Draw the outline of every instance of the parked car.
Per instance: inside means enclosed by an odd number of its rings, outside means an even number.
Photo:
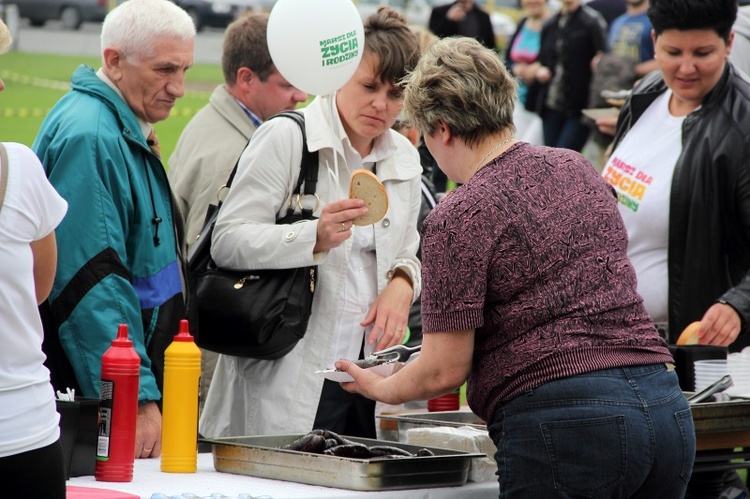
[[[64,29],[79,29],[83,22],[102,22],[109,10],[109,0],[4,0],[8,4],[12,3],[17,5],[20,17],[27,18],[32,26],[43,26],[47,21],[60,20]]]
[[[255,4],[250,0],[172,0],[186,11],[191,16],[198,31],[202,31],[205,27],[224,28],[241,14],[247,10],[252,9]]]
[[[15,3],[18,7],[20,17],[27,18],[32,26],[42,26],[48,21],[61,21],[63,29],[79,29],[83,22],[102,22],[111,8],[124,0],[0,0],[0,2]],[[190,15],[199,31],[206,27],[224,28],[246,10],[255,8],[258,0],[172,0]]]

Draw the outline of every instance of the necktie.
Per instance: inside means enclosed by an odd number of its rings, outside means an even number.
[[[152,151],[157,157],[161,158],[161,151],[158,138],[153,128],[147,139],[147,143]]]

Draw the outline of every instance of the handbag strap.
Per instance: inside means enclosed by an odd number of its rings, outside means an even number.
[[[0,211],[3,205],[6,191],[9,173],[9,162],[6,149],[4,145],[0,141]]]
[[[300,196],[301,188],[304,181],[304,196],[310,195],[314,196],[316,190],[318,177],[319,164],[318,151],[310,152],[306,138],[306,130],[304,117],[299,111],[283,111],[273,116],[271,119],[278,117],[286,117],[294,120],[300,128],[303,140],[303,151],[299,175],[291,197]],[[309,219],[313,218],[313,209],[303,208],[300,202],[300,207],[304,218]],[[294,210],[293,204],[288,210],[288,215],[292,214]]]
[[[285,117],[293,120],[299,127],[302,134],[303,144],[303,152],[300,173],[291,197],[300,196],[301,188],[304,182],[304,195],[314,195],[316,190],[318,177],[319,164],[318,151],[312,152],[309,150],[306,138],[306,129],[304,115],[298,111],[283,111],[269,118],[269,120],[280,117]],[[225,185],[226,188],[230,188],[236,173],[240,159],[238,158]],[[304,218],[312,219],[313,210],[302,208],[302,214]],[[295,206],[290,206],[288,215],[293,212]]]

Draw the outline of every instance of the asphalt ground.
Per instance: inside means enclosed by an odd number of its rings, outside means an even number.
[[[100,24],[84,23],[80,30],[63,30],[57,22],[49,22],[43,27],[31,27],[22,19],[14,35],[15,49],[21,52],[66,55],[79,55],[96,57],[100,55]],[[195,63],[220,64],[221,56],[221,49],[224,31],[219,29],[207,29],[197,34],[195,49]]]

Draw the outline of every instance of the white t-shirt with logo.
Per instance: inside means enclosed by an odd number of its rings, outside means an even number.
[[[643,298],[646,309],[655,323],[666,323],[668,319],[668,237],[669,207],[672,177],[676,163],[682,149],[682,125],[685,117],[675,117],[670,114],[668,106],[672,92],[668,90],[651,104],[613,152],[603,171],[603,176],[617,190],[620,210],[629,236],[628,255],[635,269],[638,281],[638,292]]]

